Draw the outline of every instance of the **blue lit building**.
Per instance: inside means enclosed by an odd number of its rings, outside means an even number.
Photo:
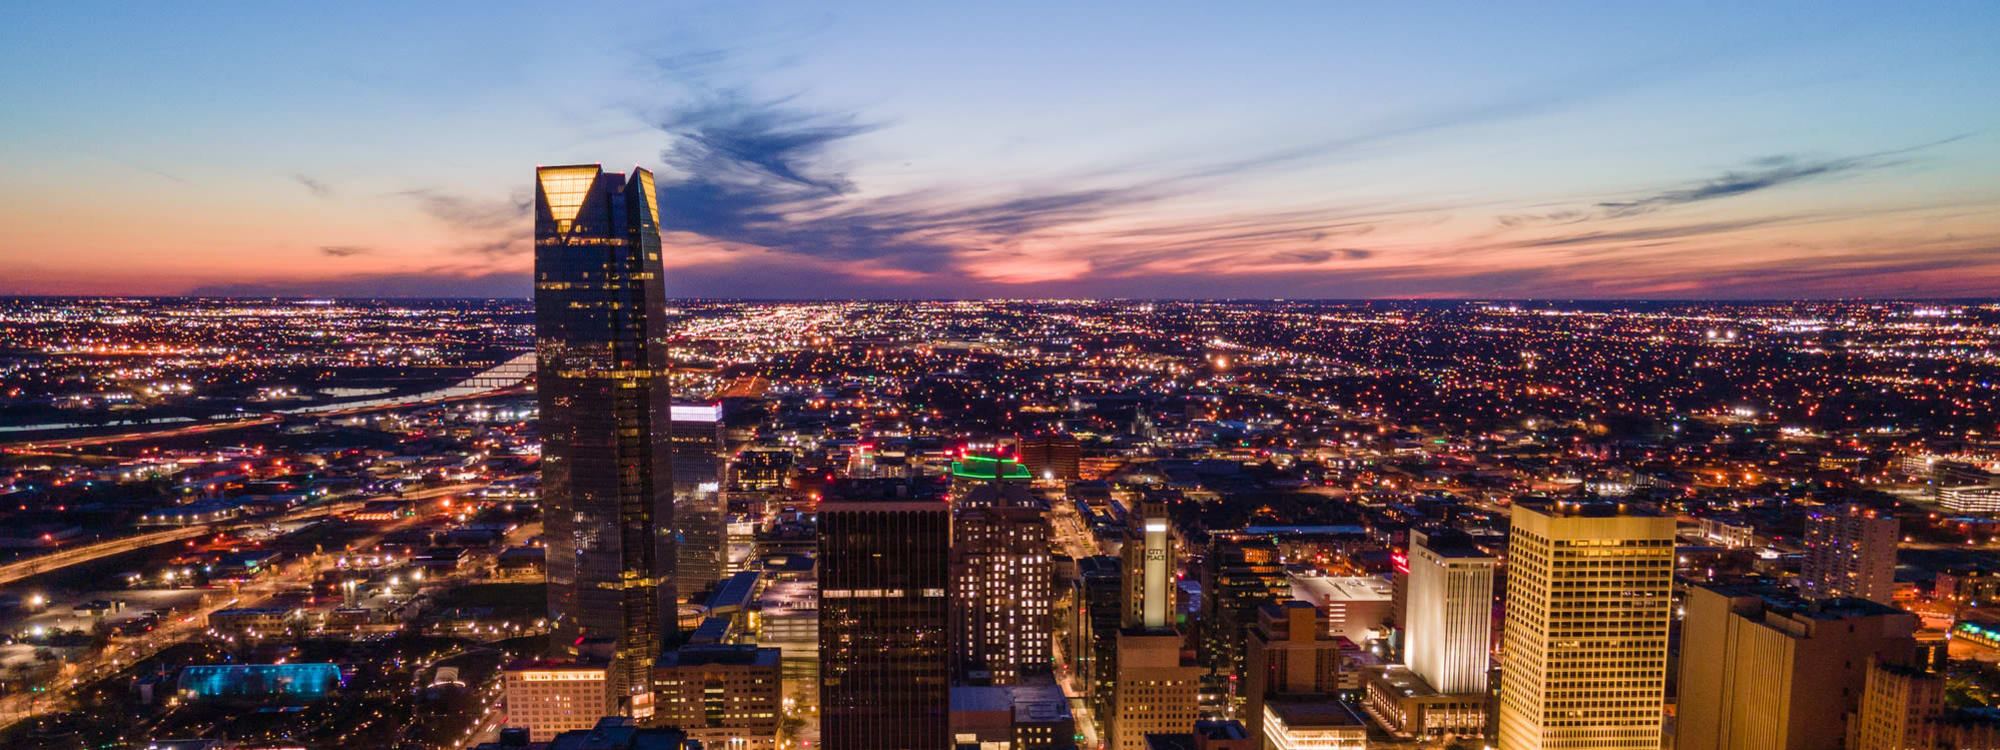
[[[189,666],[182,670],[176,683],[180,692],[197,700],[216,699],[254,699],[277,698],[288,700],[310,701],[322,698],[344,683],[338,665],[328,663],[298,663],[292,664],[218,665]]]

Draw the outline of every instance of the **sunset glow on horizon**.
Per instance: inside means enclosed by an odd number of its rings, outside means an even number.
[[[671,295],[687,297],[1374,297],[1719,298],[1988,296],[2000,289],[2000,138],[2000,6],[1972,2],[1896,8],[1856,2],[1694,10],[1567,5],[1439,11],[1300,3],[1249,8],[1039,5],[978,12],[880,4],[565,9],[555,25],[546,6],[315,9],[242,7],[204,17],[173,7],[32,7],[0,34],[0,88],[17,107],[0,122],[0,248],[10,260],[0,294],[408,296],[526,296],[535,164],[596,163],[657,171]]]

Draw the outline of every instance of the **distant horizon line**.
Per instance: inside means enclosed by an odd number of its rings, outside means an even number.
[[[1420,297],[1111,297],[668,297],[667,302],[748,302],[771,303],[879,302],[1269,302],[1474,304],[1479,303],[1595,303],[1702,304],[1844,303],[2000,303],[2000,297],[1909,297],[1873,296],[1733,298],[1671,297]],[[220,295],[98,294],[0,294],[0,300],[253,300],[299,302],[304,301],[355,301],[378,302],[411,301],[533,301],[532,296],[474,297],[431,296]]]

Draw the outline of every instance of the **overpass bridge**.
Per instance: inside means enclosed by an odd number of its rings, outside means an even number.
[[[522,386],[535,372],[537,359],[534,351],[527,351],[447,387],[419,393],[384,397],[355,401],[346,401],[285,409],[275,412],[281,414],[311,414],[342,413],[453,400],[508,390]]]

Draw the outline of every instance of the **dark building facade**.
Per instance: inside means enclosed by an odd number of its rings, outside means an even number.
[[[854,493],[821,504],[819,537],[821,746],[829,750],[925,750],[949,747],[949,586],[950,505],[940,500],[897,496],[893,490],[904,485],[887,482],[872,486],[890,490],[881,497],[861,497]]]
[[[1108,717],[1112,709],[1111,703],[1116,679],[1117,640],[1125,612],[1124,584],[1121,559],[1117,557],[1099,555],[1080,559],[1072,602],[1076,605],[1074,636],[1069,653],[1095,716]]]
[[[1211,538],[1204,574],[1205,606],[1201,641],[1203,666],[1208,669],[1210,682],[1227,693],[1232,712],[1242,705],[1244,685],[1232,677],[1245,674],[1247,637],[1257,625],[1260,607],[1290,597],[1290,583],[1280,559],[1278,546],[1268,538],[1243,537],[1221,534]],[[1256,729],[1255,717],[1237,715],[1246,725]]]
[[[1081,448],[1079,440],[1075,436],[1054,434],[1024,436],[1019,439],[1020,463],[1026,467],[1034,478],[1054,480],[1075,480],[1080,478]]]
[[[554,625],[553,642],[566,649],[588,641],[608,640],[615,646],[610,686],[622,712],[641,719],[652,715],[650,673],[674,608],[668,361],[664,347],[664,292],[656,194],[651,173],[638,168],[629,176],[604,172],[597,164],[538,168],[536,184],[535,294],[540,428],[543,437],[542,492],[545,514],[549,608]]]
[[[680,595],[692,595],[724,577],[726,546],[726,500],[721,486],[726,474],[723,410],[720,404],[674,404],[671,431],[677,551],[676,578]]]

